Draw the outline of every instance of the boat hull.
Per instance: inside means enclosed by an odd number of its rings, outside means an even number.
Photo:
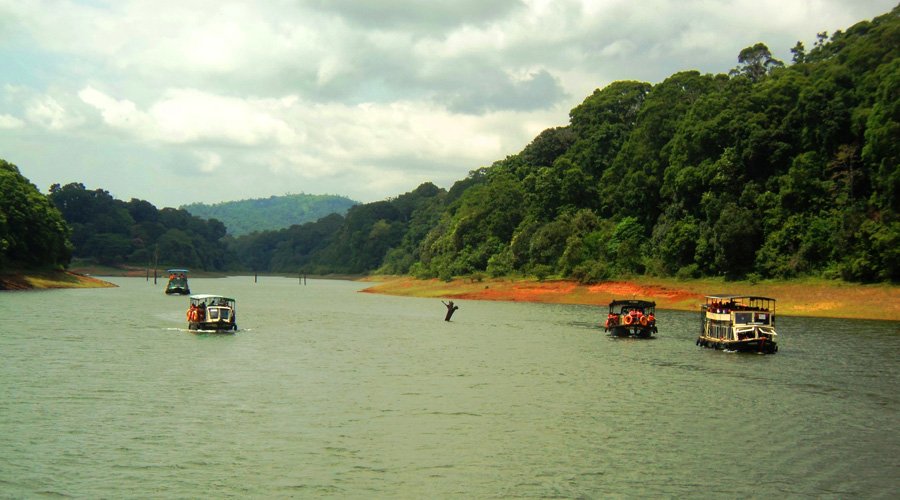
[[[225,321],[214,321],[212,322],[188,322],[188,329],[200,333],[214,333],[233,334],[237,329],[237,324]]]
[[[637,325],[627,326],[623,325],[621,326],[612,326],[607,328],[611,336],[620,337],[650,338],[657,332],[656,325],[648,326]]]
[[[777,342],[766,338],[735,340],[725,340],[700,336],[695,343],[699,346],[719,350],[739,352],[773,354],[778,351]]]
[[[165,290],[166,295],[190,295],[190,289],[186,287],[170,287]]]

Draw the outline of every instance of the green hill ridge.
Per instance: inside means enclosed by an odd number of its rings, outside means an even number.
[[[317,195],[300,193],[264,198],[224,202],[213,204],[196,203],[185,205],[181,207],[193,215],[206,219],[217,219],[224,223],[230,236],[239,236],[259,231],[277,230],[309,222],[314,222],[322,218],[335,213],[343,215],[351,207],[359,203],[345,196],[331,195]]]

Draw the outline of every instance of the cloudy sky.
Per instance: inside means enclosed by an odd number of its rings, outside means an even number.
[[[0,0],[0,158],[15,164],[44,193],[52,183],[83,182],[89,189],[104,188],[120,199],[141,198],[161,208],[198,201],[209,203],[292,193],[341,194],[366,203],[399,195],[428,180],[447,188],[471,171],[518,152],[543,129],[567,124],[568,112],[595,89],[621,79],[657,83],[681,69],[721,74],[736,66],[739,50],[762,41],[785,63],[798,39],[811,49],[818,31],[834,31],[890,11],[897,0],[381,0]]]

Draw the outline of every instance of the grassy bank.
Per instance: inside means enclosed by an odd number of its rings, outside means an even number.
[[[44,271],[22,270],[0,272],[0,290],[20,290],[66,288],[94,288],[115,287],[116,285],[93,277],[68,271],[62,271],[48,270]]]
[[[654,300],[661,309],[696,311],[706,295],[723,294],[768,296],[777,299],[777,313],[786,315],[885,320],[900,321],[900,287],[889,285],[861,285],[821,280],[765,281],[756,283],[715,279],[691,280],[687,281],[659,278],[638,278],[628,281],[613,281],[590,285],[583,285],[570,281],[543,281],[516,279],[455,280],[450,282],[438,280],[418,280],[413,278],[380,276],[367,279],[377,283],[364,292],[405,296],[481,300],[497,300],[606,306],[613,299],[641,299]]]

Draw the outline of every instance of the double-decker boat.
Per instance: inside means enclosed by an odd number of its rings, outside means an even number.
[[[740,352],[774,353],[778,350],[775,327],[775,299],[766,297],[729,295],[706,296],[705,302],[701,307],[701,332],[696,342],[699,346]]]
[[[203,294],[190,296],[190,305],[187,313],[188,329],[208,332],[231,333],[237,330],[236,318],[235,299],[219,295]]]
[[[609,313],[604,327],[611,335],[623,337],[630,336],[648,338],[657,332],[655,313],[655,302],[642,300],[613,300],[609,305]]]
[[[175,295],[190,295],[190,291],[187,279],[188,269],[169,269],[167,270],[169,278],[165,291],[167,295],[177,294]]]

